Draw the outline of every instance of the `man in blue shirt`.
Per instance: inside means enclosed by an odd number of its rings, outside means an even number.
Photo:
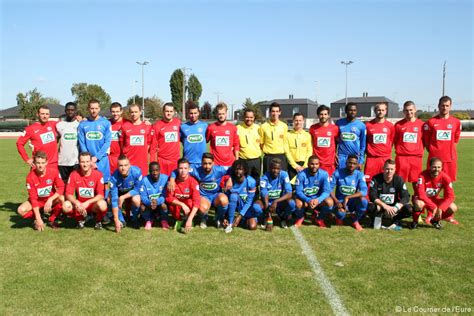
[[[160,174],[160,167],[158,162],[151,162],[149,165],[149,175],[143,178],[140,190],[140,196],[143,210],[142,216],[145,221],[145,230],[151,230],[153,225],[153,219],[159,215],[161,222],[162,230],[169,230],[168,217],[168,210],[165,202],[166,194],[166,185],[168,180],[168,176],[164,174]]]
[[[296,209],[295,213],[296,219],[295,226],[299,227],[303,224],[305,212],[305,208],[311,211],[313,221],[317,222],[321,228],[326,228],[324,221],[326,214],[329,213],[333,205],[333,201],[330,197],[331,190],[329,180],[329,176],[327,172],[320,168],[320,160],[316,155],[312,155],[308,160],[308,167],[302,171],[297,176],[295,185],[296,203]]]
[[[335,193],[331,192],[331,196],[334,202],[333,210],[336,216],[336,225],[343,225],[343,220],[348,212],[354,212],[355,214],[352,225],[357,231],[364,230],[359,223],[359,220],[364,217],[368,204],[366,197],[368,189],[362,172],[357,169],[359,164],[358,157],[355,155],[349,155],[346,162],[346,167],[341,169],[336,170],[332,177],[331,184],[331,191],[335,189]]]
[[[203,153],[205,153],[207,148],[206,145],[206,137],[207,123],[200,121],[199,118],[200,113],[199,108],[196,104],[191,104],[188,108],[188,116],[189,120],[181,125],[180,132],[180,138],[183,145],[183,157],[186,157],[190,163],[190,167],[194,169],[200,166]]]

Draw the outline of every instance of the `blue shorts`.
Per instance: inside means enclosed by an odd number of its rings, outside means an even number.
[[[216,192],[218,193],[211,194],[207,194],[205,195],[201,193],[201,196],[205,198],[210,202],[211,206],[215,206],[214,203],[217,197],[221,192]]]

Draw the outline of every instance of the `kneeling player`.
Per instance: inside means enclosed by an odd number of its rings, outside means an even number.
[[[355,212],[352,226],[358,231],[364,230],[363,229],[358,221],[364,216],[367,209],[368,201],[364,198],[367,194],[367,186],[364,178],[364,174],[359,170],[357,170],[358,164],[358,159],[356,155],[349,155],[347,159],[345,168],[339,169],[333,174],[331,182],[331,191],[337,190],[330,193],[334,203],[333,211],[334,210],[336,217],[336,225],[343,225],[343,220],[348,212]]]
[[[92,158],[90,152],[82,152],[79,156],[79,163],[80,169],[73,171],[70,175],[66,189],[66,200],[63,204],[63,212],[67,215],[74,218],[78,221],[78,228],[83,229],[87,215],[92,213],[96,214],[96,220],[95,229],[98,230],[102,229],[102,220],[107,210],[107,204],[104,198],[104,180],[101,172],[92,168]]]
[[[428,212],[426,223],[431,224],[437,229],[441,229],[440,219],[443,219],[453,224],[459,224],[453,217],[453,214],[457,211],[457,207],[454,202],[455,196],[451,180],[447,174],[442,171],[443,165],[441,159],[434,157],[429,160],[430,169],[422,172],[419,177],[416,187],[414,201],[415,211],[413,215],[413,219],[412,228],[416,228],[420,214],[426,208]],[[440,196],[441,191],[444,191],[442,199]]]
[[[258,200],[255,203],[255,207],[265,209],[266,227],[269,232],[273,226],[272,214],[276,213],[280,217],[281,227],[287,229],[287,222],[290,216],[295,210],[295,202],[292,198],[292,189],[288,173],[281,170],[281,160],[278,158],[273,158],[270,162],[270,170],[265,173],[260,179],[260,196],[262,201]]]
[[[145,209],[142,215],[145,221],[145,230],[151,230],[153,225],[153,220],[159,213],[162,229],[169,230],[167,205],[165,203],[165,196],[166,184],[168,180],[168,176],[160,173],[160,167],[158,162],[151,162],[149,165],[149,174],[143,179],[140,191],[141,202]]]
[[[33,161],[35,168],[29,172],[26,178],[26,183],[28,194],[28,200],[22,203],[17,210],[18,214],[24,218],[34,218],[34,228],[39,231],[44,231],[44,224],[41,214],[41,210],[46,214],[52,214],[49,218],[50,225],[54,228],[56,227],[55,219],[61,212],[62,204],[64,200],[63,191],[64,193],[64,184],[59,175],[58,170],[46,167],[48,164],[46,152],[39,151],[34,154]]]
[[[371,202],[368,206],[368,212],[374,223],[375,217],[381,216],[392,219],[392,224],[389,229],[397,230],[401,229],[401,220],[412,215],[413,208],[409,203],[410,196],[406,186],[403,180],[399,175],[395,174],[396,167],[395,162],[391,159],[387,159],[384,165],[384,172],[376,175],[372,179],[370,184],[369,197]]]
[[[172,191],[167,187],[166,194],[166,201],[169,207],[169,210],[176,221],[175,228],[177,231],[181,230],[181,226],[184,224],[183,232],[186,233],[192,229],[193,219],[197,212],[200,205],[200,197],[199,186],[196,180],[189,175],[189,161],[185,158],[178,159],[178,175],[175,181],[177,183]]]
[[[138,216],[140,209],[140,205],[141,201],[139,191],[141,186],[142,176],[142,172],[140,168],[135,166],[131,166],[128,158],[124,155],[120,155],[118,159],[118,169],[114,171],[110,179],[110,192],[112,211],[114,218],[116,233],[121,231],[123,219],[122,208],[124,204],[131,205],[132,220],[131,221],[133,226],[137,228],[139,227],[138,220]],[[128,214],[130,208],[127,207]]]
[[[295,226],[299,227],[303,224],[305,212],[305,209],[309,209],[312,214],[312,218],[315,219],[319,226],[322,228],[326,227],[324,220],[326,216],[330,211],[334,203],[330,197],[330,191],[329,176],[327,172],[320,168],[320,159],[314,155],[308,159],[308,167],[302,171],[297,175],[295,192],[296,194],[296,218]],[[316,211],[319,207],[319,213]]]

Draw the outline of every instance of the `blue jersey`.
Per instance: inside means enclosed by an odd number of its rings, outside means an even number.
[[[198,180],[201,195],[206,197],[210,197],[219,192],[221,192],[220,183],[223,176],[227,174],[226,168],[219,166],[213,166],[211,172],[208,174],[205,173],[202,167],[195,168],[191,170],[190,174]]]
[[[180,138],[183,145],[183,157],[187,158],[191,164],[200,164],[202,159],[202,155],[207,151],[206,138],[207,123],[198,121],[194,124],[188,121],[188,122],[182,124],[180,130]]]
[[[287,172],[282,170],[277,178],[272,178],[270,171],[266,173],[260,178],[260,195],[263,199],[267,195],[270,202],[281,197],[282,196],[288,193],[292,193],[292,187],[290,181],[289,176]]]
[[[96,121],[87,120],[81,121],[78,128],[78,143],[79,141],[80,152],[89,152],[92,156],[97,158],[97,169],[103,173],[105,183],[109,180],[110,174],[109,162],[107,153],[111,144],[111,125],[109,121],[103,117],[99,117]]]
[[[111,177],[109,182],[110,186],[110,191],[112,206],[113,208],[118,207],[118,202],[119,196],[124,194],[129,193],[133,196],[138,195],[142,180],[142,174],[141,169],[135,166],[130,166],[129,173],[125,178],[120,174],[119,170],[116,170]]]
[[[311,175],[308,168],[307,168],[297,174],[295,186],[295,191],[297,198],[302,201],[307,203],[316,198],[320,204],[321,203],[330,196],[331,189],[329,181],[329,176],[327,172],[323,169],[319,168],[315,175]]]
[[[364,156],[366,147],[366,127],[364,123],[358,120],[350,122],[345,117],[336,121],[336,125],[339,127],[340,131],[338,142],[338,156],[342,155],[347,156],[353,154],[358,156],[358,160],[359,164],[363,164],[364,160]],[[339,167],[343,168],[346,166],[341,166]]]
[[[160,174],[158,181],[154,182],[150,174],[142,179],[142,184],[140,190],[140,195],[142,204],[146,206],[150,206],[152,198],[157,200],[157,205],[161,205],[165,202],[166,194],[165,195],[166,189],[166,185],[168,180],[168,176],[164,174]]]
[[[354,170],[353,174],[349,174],[346,168],[343,168],[336,170],[332,176],[331,185],[331,191],[336,188],[335,194],[337,199],[341,202],[346,196],[354,194],[359,191],[362,193],[362,196],[366,196],[368,191],[366,183],[364,178],[364,174],[358,170]]]
[[[253,198],[254,200],[256,189],[256,180],[250,176],[246,176],[246,177],[242,183],[238,183],[233,177],[233,185],[229,193],[237,193],[240,197],[243,202],[244,202],[241,209],[237,211],[244,217],[250,207],[253,203]]]

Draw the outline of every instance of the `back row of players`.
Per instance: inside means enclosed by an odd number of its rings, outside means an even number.
[[[201,182],[199,188],[204,197],[211,192],[204,208],[201,201],[195,205],[204,215],[212,203],[216,206],[218,223],[224,225],[229,232],[237,223],[233,223],[235,209],[248,208],[253,215],[247,220],[249,227],[256,227],[256,217],[279,210],[282,226],[286,227],[286,222],[293,212],[297,225],[302,223],[305,206],[318,211],[314,219],[324,228],[324,217],[332,208],[336,209],[336,223],[340,223],[346,211],[356,211],[352,226],[361,229],[358,221],[368,208],[373,215],[382,210],[397,223],[401,217],[411,213],[404,181],[417,183],[414,220],[424,208],[428,209],[427,221],[439,228],[439,220],[442,216],[453,223],[458,223],[451,217],[455,209],[451,181],[456,179],[456,147],[460,134],[460,121],[449,115],[452,100],[445,96],[439,100],[439,114],[425,123],[417,119],[415,104],[409,101],[404,104],[405,118],[394,125],[384,118],[388,109],[383,102],[375,106],[376,118],[365,124],[356,119],[358,105],[350,103],[345,106],[346,117],[331,125],[329,108],[323,105],[317,109],[319,123],[312,125],[309,134],[303,130],[304,117],[300,114],[294,114],[294,130],[288,131],[287,125],[278,119],[282,110],[276,102],[270,106],[270,120],[260,126],[254,124],[255,114],[250,110],[244,111],[244,122],[237,127],[226,121],[227,107],[222,103],[217,106],[218,121],[209,125],[199,120],[199,107],[193,106],[188,109],[189,121],[183,124],[176,118],[173,105],[169,102],[163,106],[163,119],[152,125],[141,121],[140,107],[134,104],[128,108],[130,118],[127,122],[121,118],[122,110],[120,103],[111,104],[111,121],[99,116],[100,106],[98,100],[91,100],[88,105],[89,117],[79,123],[76,117],[76,106],[73,102],[66,105],[66,120],[56,123],[49,120],[49,108],[41,107],[38,112],[39,122],[29,126],[16,143],[23,160],[35,168],[27,177],[30,199],[19,207],[19,213],[25,217],[35,217],[37,229],[44,227],[38,209],[44,206],[46,213],[54,209],[52,202],[62,196],[61,187],[54,189],[53,180],[39,174],[38,159],[50,167],[43,170],[59,170],[62,179],[68,182],[66,202],[56,207],[50,220],[54,225],[55,215],[62,210],[78,218],[81,226],[88,210],[102,214],[107,208],[104,198],[104,183],[110,183],[112,205],[117,232],[121,229],[122,217],[118,209],[128,197],[132,203],[132,219],[136,219],[139,212],[146,209],[146,199],[140,198],[138,181],[136,187],[124,184],[131,171],[136,169],[141,181],[150,178],[154,184],[152,167],[167,177],[178,167],[173,177],[186,178],[189,170],[212,178]],[[239,168],[244,170],[244,178],[260,184],[261,203],[246,198],[244,193],[237,202],[232,199],[232,188],[239,183],[237,175]],[[168,208],[162,202],[159,207],[174,211],[175,218],[180,218],[181,213],[190,215],[185,221],[185,231],[190,228],[191,206],[168,200],[179,186],[170,183],[167,196]],[[214,175],[214,167],[220,167],[230,179],[223,184],[227,195],[219,193],[219,177]],[[421,174],[424,146],[429,150],[429,178]],[[343,173],[341,190],[336,189],[342,196],[331,198],[319,195],[336,186]],[[371,191],[377,191],[377,198],[370,197],[373,203],[367,204],[365,182],[371,183]],[[290,180],[298,174],[296,185],[296,206],[292,199]],[[187,164],[188,172],[180,173],[180,140],[183,144],[183,165]],[[29,139],[33,147],[33,157],[29,158],[24,148]],[[281,181],[269,191],[263,188],[278,177]],[[188,192],[178,193],[176,201],[192,197]],[[142,214],[147,229],[151,228],[151,216]],[[365,151],[367,155],[365,177],[361,172]],[[298,187],[302,186],[308,199],[298,196]],[[205,157],[212,162],[213,167],[205,171]],[[328,183],[324,185],[313,179],[316,174],[318,179],[326,178]],[[392,144],[395,144],[396,161],[391,160]],[[96,227],[101,228],[102,215],[98,215]],[[264,176],[260,180],[262,150]],[[206,142],[210,142],[211,154],[206,154]],[[206,226],[206,214],[201,219],[202,226]],[[446,170],[435,175],[433,168]],[[443,199],[438,197],[442,189],[446,190]],[[37,206],[39,197],[47,204]],[[271,216],[267,216],[267,226],[271,227]],[[60,141],[59,160],[56,141]],[[119,164],[125,159],[128,168]],[[356,178],[345,179],[348,173]],[[102,193],[93,189],[102,186]],[[151,175],[142,179],[148,170]],[[156,206],[156,198],[149,199]],[[238,165],[228,170],[235,161]],[[148,161],[157,162],[148,166]],[[91,174],[98,175],[89,180]],[[255,191],[247,187],[246,192]],[[73,172],[78,163],[80,168]],[[393,169],[393,175],[386,169]],[[229,204],[233,211],[226,209]]]

